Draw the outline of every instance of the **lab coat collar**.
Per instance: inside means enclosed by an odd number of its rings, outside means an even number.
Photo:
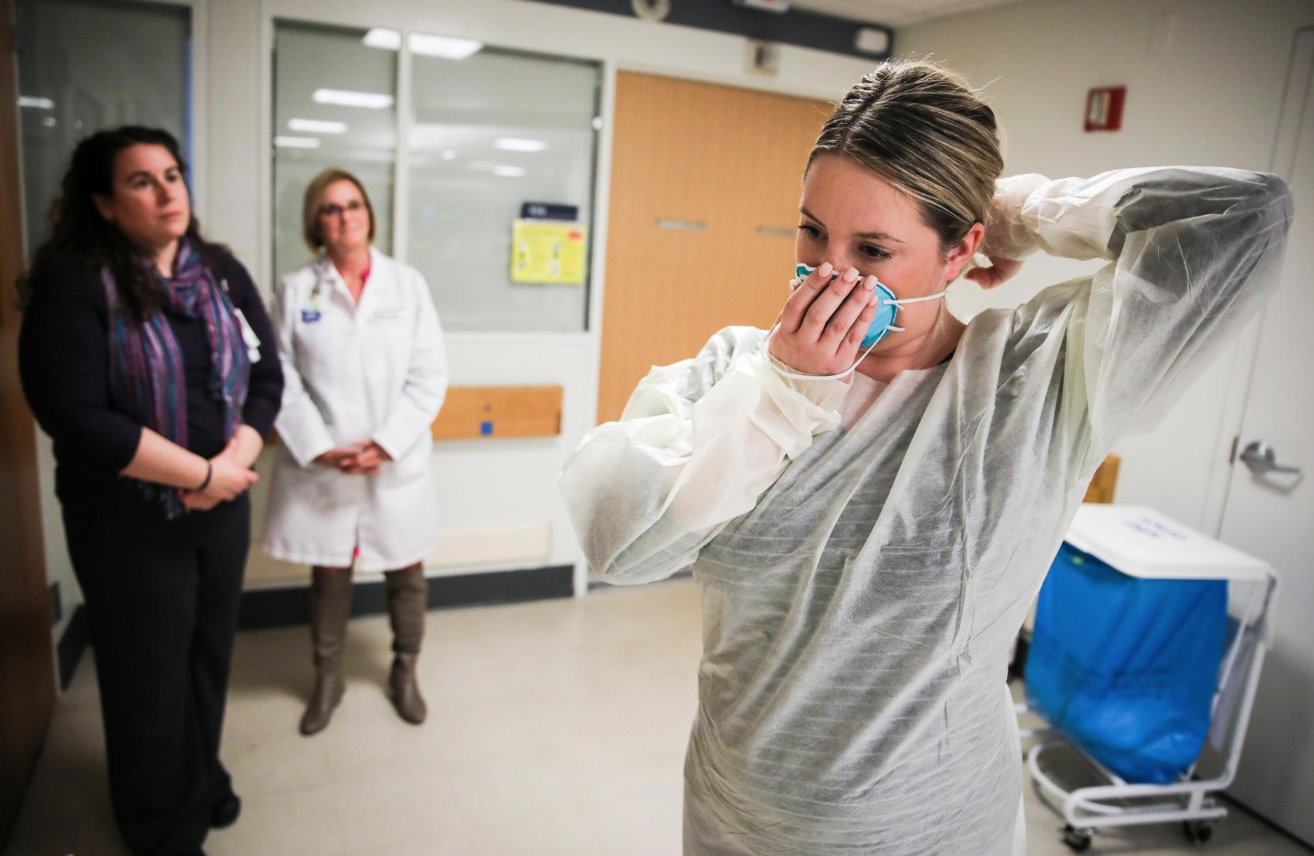
[[[384,255],[372,245],[369,249],[370,257],[370,275],[363,290],[359,303],[353,298],[342,276],[326,252],[321,252],[315,262],[317,279],[330,284],[333,292],[339,295],[354,312],[359,315],[366,305],[367,301],[373,302],[371,294],[375,289],[371,288],[370,282],[377,282],[381,267],[380,263]]]

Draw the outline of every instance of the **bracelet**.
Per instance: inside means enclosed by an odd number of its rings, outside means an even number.
[[[207,469],[207,473],[204,480],[199,487],[195,488],[193,492],[201,492],[205,490],[211,482],[212,474],[212,462],[208,460],[206,461]]]

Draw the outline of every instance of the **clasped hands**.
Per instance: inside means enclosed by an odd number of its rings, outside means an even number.
[[[369,441],[358,441],[353,444],[354,448],[337,447],[322,454],[313,459],[314,463],[335,468],[345,474],[354,475],[376,476],[380,471],[381,464],[392,460],[388,453],[377,443],[371,440]]]
[[[230,501],[243,493],[258,480],[258,476],[251,468],[263,445],[263,440],[255,429],[247,425],[241,425],[220,454],[209,459],[209,480],[203,489],[178,489],[184,508],[193,511],[202,511],[212,509],[221,502]]]

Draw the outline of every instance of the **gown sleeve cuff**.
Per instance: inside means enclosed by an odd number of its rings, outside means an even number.
[[[1038,174],[1022,174],[998,179],[984,241],[979,251],[988,257],[996,257],[1019,260],[1039,249],[1041,245],[1039,237],[1027,223],[1023,213],[1029,196],[1049,181],[1045,176]]]

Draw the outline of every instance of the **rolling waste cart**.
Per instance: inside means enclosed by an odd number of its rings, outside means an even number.
[[[1266,623],[1277,584],[1272,567],[1142,506],[1082,505],[1041,590],[1025,669],[1026,701],[1018,710],[1038,714],[1050,728],[1023,734],[1040,739],[1026,755],[1027,769],[1041,797],[1064,816],[1064,842],[1075,852],[1086,851],[1097,831],[1142,824],[1181,823],[1193,843],[1209,841],[1214,825],[1228,813],[1213,795],[1229,786],[1236,772],[1266,649]],[[1060,748],[1078,753],[1103,784],[1066,790],[1044,767],[1046,756]]]

